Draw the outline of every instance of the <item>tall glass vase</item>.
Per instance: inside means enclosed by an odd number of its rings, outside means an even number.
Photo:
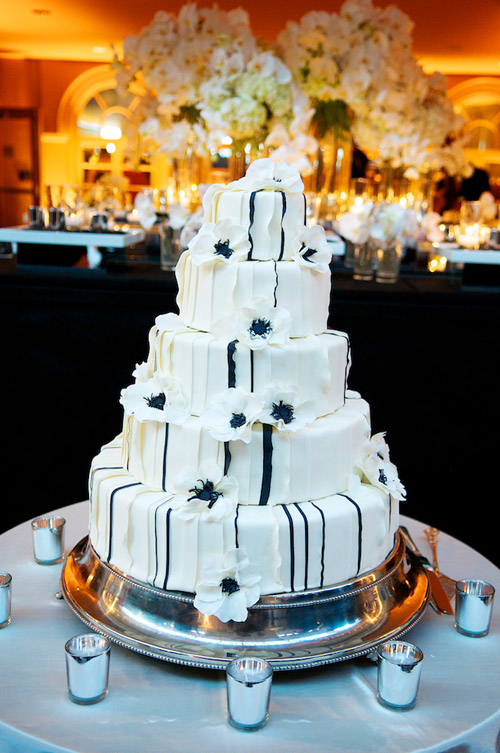
[[[377,249],[376,257],[377,261],[376,274],[376,282],[383,283],[394,283],[398,280],[400,272],[400,267],[402,255],[402,248],[401,244],[393,243],[388,243],[383,247]]]
[[[335,220],[346,204],[348,197],[351,178],[352,160],[352,143],[349,137],[339,136],[334,133],[329,133],[320,140],[314,166],[314,174],[305,180],[306,192],[311,192],[316,195],[318,220]]]

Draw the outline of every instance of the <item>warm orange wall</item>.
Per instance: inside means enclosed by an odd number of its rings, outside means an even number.
[[[96,65],[92,63],[65,61],[39,60],[13,60],[0,58],[0,107],[35,108],[39,110],[39,126],[40,132],[55,132],[57,128],[56,121],[59,104],[64,92],[77,76]]]

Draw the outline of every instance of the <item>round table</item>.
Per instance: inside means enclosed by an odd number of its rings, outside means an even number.
[[[380,705],[376,699],[376,664],[367,657],[308,670],[275,673],[268,724],[261,731],[248,733],[231,728],[226,719],[225,672],[194,669],[152,659],[113,644],[111,652],[109,694],[103,702],[89,707],[72,704],[67,695],[64,648],[67,638],[89,631],[63,600],[58,599],[61,566],[39,566],[33,560],[30,523],[26,522],[0,536],[0,569],[12,573],[12,623],[0,632],[0,753],[233,753],[284,753],[395,753],[458,753],[492,753],[500,748],[500,606],[494,609],[490,634],[480,640],[463,636],[454,629],[452,616],[439,616],[430,608],[405,637],[423,649],[424,661],[417,705],[412,711],[394,711]],[[471,548],[443,533],[439,542],[440,567],[450,578],[483,578],[500,590],[500,570]],[[88,503],[75,504],[53,512],[66,517],[66,547],[68,551],[87,533]],[[403,516],[402,520],[423,552],[429,554],[422,523]]]

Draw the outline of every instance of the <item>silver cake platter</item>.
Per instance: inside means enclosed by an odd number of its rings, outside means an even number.
[[[403,538],[398,531],[393,551],[379,567],[357,578],[330,588],[266,596],[251,608],[244,623],[222,623],[217,618],[202,615],[193,607],[193,595],[179,592],[166,592],[131,579],[99,559],[86,537],[78,543],[67,558],[62,571],[62,592],[68,604],[83,622],[120,645],[149,656],[184,665],[210,669],[224,669],[233,658],[246,655],[258,656],[269,661],[275,670],[294,670],[318,666],[369,654],[377,645],[406,633],[423,615],[429,599],[429,583],[423,567],[405,547]]]

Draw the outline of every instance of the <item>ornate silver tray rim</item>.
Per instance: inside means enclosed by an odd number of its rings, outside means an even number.
[[[86,537],[75,546],[65,562],[61,576],[62,592],[68,604],[81,620],[116,643],[139,653],[183,665],[211,669],[222,669],[236,656],[253,655],[268,659],[276,671],[309,668],[369,654],[377,645],[407,632],[423,615],[429,599],[429,585],[425,572],[416,558],[406,550],[403,538],[398,532],[393,550],[379,567],[359,577],[329,588],[266,596],[250,609],[246,623],[221,623],[217,618],[201,615],[193,606],[194,595],[180,592],[167,592],[134,580],[100,560]]]

